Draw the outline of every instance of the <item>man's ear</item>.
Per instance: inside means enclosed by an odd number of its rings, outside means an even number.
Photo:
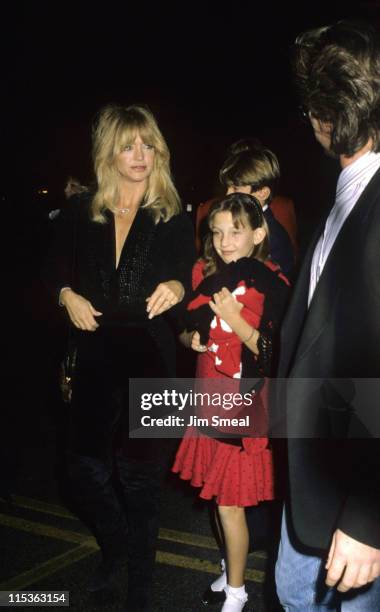
[[[254,239],[254,244],[257,245],[261,243],[264,239],[266,235],[266,233],[265,229],[261,227],[262,228],[257,228],[254,230],[253,241]]]

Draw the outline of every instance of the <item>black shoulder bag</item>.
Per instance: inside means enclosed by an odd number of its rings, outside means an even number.
[[[69,326],[66,352],[60,368],[60,386],[62,398],[65,404],[71,404],[73,381],[76,367],[77,357],[77,340],[75,331],[70,320]],[[71,283],[74,287],[75,275],[76,251],[78,212],[76,212],[73,228],[73,242],[72,255],[71,278]]]

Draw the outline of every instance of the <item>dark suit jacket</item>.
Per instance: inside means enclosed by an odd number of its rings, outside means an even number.
[[[291,279],[294,268],[295,260],[292,244],[289,235],[285,229],[274,216],[269,206],[264,212],[264,217],[268,225],[269,230],[270,252],[271,258],[275,263],[279,264],[286,277]]]
[[[282,410],[286,403],[289,469],[289,512],[296,537],[305,546],[321,549],[328,549],[334,529],[339,528],[352,537],[369,545],[380,548],[380,449],[378,429],[380,418],[380,398],[362,396],[357,378],[380,378],[380,169],[374,176],[346,220],[327,259],[309,309],[307,305],[311,261],[323,224],[316,233],[305,258],[282,329],[282,345],[278,377],[288,377],[282,397]],[[372,426],[368,425],[368,401],[372,401]]]

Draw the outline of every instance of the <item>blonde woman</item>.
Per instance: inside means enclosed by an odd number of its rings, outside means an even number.
[[[93,130],[93,159],[97,182],[97,192],[86,195],[61,218],[49,275],[58,302],[66,309],[71,322],[77,331],[77,368],[73,388],[68,467],[72,493],[80,513],[93,528],[102,552],[103,560],[88,588],[92,591],[107,587],[127,555],[128,565],[128,610],[150,610],[151,600],[150,592],[158,527],[160,480],[163,464],[163,453],[158,440],[134,440],[128,438],[128,380],[132,377],[162,377],[175,375],[175,342],[170,319],[175,317],[176,305],[182,301],[186,287],[190,283],[194,244],[190,221],[181,210],[180,201],[170,175],[168,147],[151,112],[142,106],[121,107],[112,105],[100,111]],[[113,486],[115,462],[123,500],[121,504]]]

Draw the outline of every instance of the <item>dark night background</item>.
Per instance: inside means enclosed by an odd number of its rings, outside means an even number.
[[[292,42],[301,30],[346,17],[359,17],[379,21],[380,2],[308,2],[302,3],[230,1],[224,8],[221,2],[127,2],[122,3],[56,2],[52,3],[26,2],[9,37],[13,43],[6,51],[11,64],[10,76],[11,110],[15,110],[22,126],[23,164],[11,164],[3,188],[8,199],[23,190],[23,202],[37,216],[39,212],[36,190],[45,186],[49,191],[44,204],[53,207],[62,200],[66,178],[70,173],[85,182],[92,180],[90,154],[90,125],[95,112],[106,102],[145,103],[154,112],[171,149],[174,178],[183,199],[195,206],[215,193],[218,169],[231,142],[243,136],[256,135],[278,154],[282,170],[281,191],[293,197],[300,215],[307,221],[322,204],[318,196],[325,202],[325,189],[335,177],[335,163],[324,158],[308,127],[301,124],[297,115],[297,102],[292,88],[289,59]],[[13,123],[8,121],[9,142],[14,146]]]

